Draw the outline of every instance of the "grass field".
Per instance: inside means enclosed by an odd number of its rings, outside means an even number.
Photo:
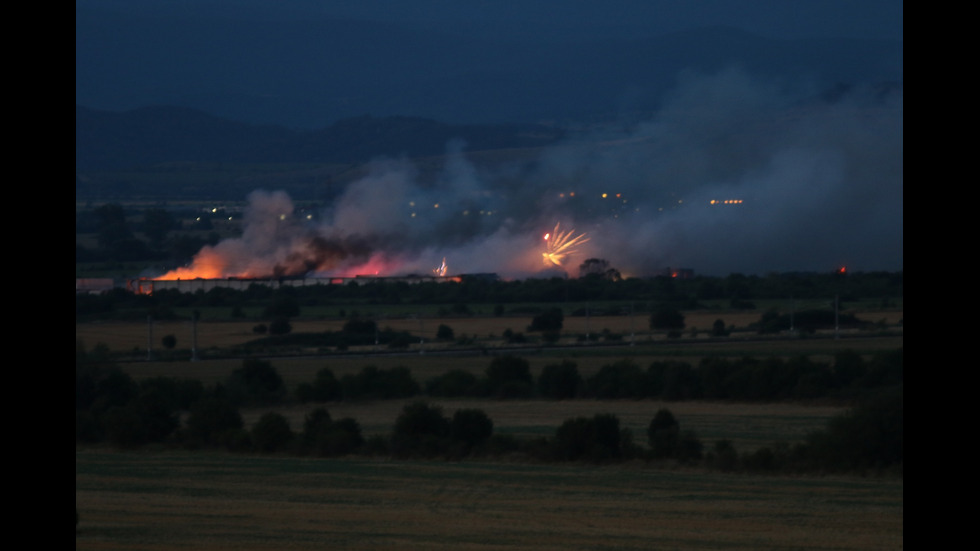
[[[654,466],[640,462],[608,466],[541,464],[518,461],[416,462],[360,457],[329,459],[158,450],[127,453],[96,448],[76,448],[77,550],[145,550],[414,549],[493,550],[500,549],[649,550],[894,550],[903,548],[903,479],[889,478],[757,476]],[[643,446],[646,428],[658,409],[669,407],[685,430],[694,431],[708,449],[718,439],[731,440],[740,454],[778,442],[798,442],[842,410],[839,406],[795,403],[753,404],[643,400],[534,400],[430,399],[449,415],[459,408],[483,409],[494,422],[494,432],[522,437],[552,437],[564,419],[601,413],[613,413]],[[746,337],[713,342],[700,338],[669,339],[638,330],[636,346],[593,346],[563,349],[531,347],[522,352],[536,378],[544,366],[569,359],[586,378],[604,365],[627,357],[643,367],[655,360],[681,359],[694,365],[705,356],[805,356],[824,361],[845,348],[866,354],[903,347],[903,334],[759,341]],[[433,343],[422,353],[417,347],[401,354],[334,354],[268,358],[291,391],[327,366],[340,378],[371,364],[380,368],[407,367],[420,384],[451,369],[463,369],[482,376],[492,357],[479,353],[442,355]],[[158,376],[199,379],[207,386],[224,380],[243,363],[241,359],[146,361],[147,327],[146,323],[76,323],[76,338],[90,347],[100,342],[130,358],[119,365],[136,380]],[[499,335],[507,328],[520,332],[531,320],[522,317],[437,319],[400,319],[380,324],[433,336],[438,323],[448,323],[458,335]],[[327,403],[332,419],[355,418],[367,436],[389,434],[399,413],[410,400]],[[197,339],[200,349],[233,346],[254,338],[253,322],[200,322]],[[566,318],[566,333],[608,330],[628,334],[636,322],[625,316],[602,318]],[[705,312],[686,320],[706,329],[720,316],[735,327],[758,320],[758,312],[739,317]],[[190,339],[189,323],[154,323],[154,340],[172,332],[184,347]],[[271,409],[285,415],[296,432],[314,405],[289,404]],[[338,330],[344,320],[294,321],[294,331]],[[241,412],[249,428],[268,409],[246,409]]]
[[[76,450],[76,506],[81,519],[76,528],[76,550],[142,549],[147,551],[177,549],[226,550],[420,549],[431,550],[718,550],[894,550],[903,548],[903,482],[894,480],[851,478],[784,478],[651,469],[640,465],[604,467],[467,462],[393,462],[369,459],[324,460],[203,453],[117,453]]]
[[[178,348],[189,349],[196,335],[197,350],[204,351],[213,348],[222,349],[243,344],[258,337],[253,330],[259,321],[210,321],[205,319],[194,326],[188,321],[155,321],[151,325],[144,320],[76,323],[76,339],[91,347],[99,343],[105,344],[111,351],[145,356],[148,344],[157,351],[161,350],[160,340],[166,335],[175,335]],[[509,329],[516,333],[525,332],[532,316],[475,316],[477,317],[381,318],[377,321],[378,327],[409,332],[426,340],[429,348],[446,347],[434,341],[439,325],[444,324],[452,328],[457,338],[465,336],[473,338],[477,346],[500,346],[504,332]],[[666,341],[665,333],[649,331],[646,316],[566,316],[562,332],[565,336],[563,342],[574,343],[577,335],[602,335],[605,329],[620,336],[624,343],[635,342],[639,344]],[[758,322],[761,315],[758,311],[685,311],[685,341],[705,340],[715,320],[722,319],[727,327],[735,327],[734,339],[756,336],[754,332],[746,330],[750,324]],[[298,319],[291,322],[294,333],[309,332],[340,331],[347,320],[342,318],[326,319]],[[856,312],[859,319],[875,323],[883,322],[893,328],[903,320],[903,310]],[[692,328],[697,331],[692,338]]]

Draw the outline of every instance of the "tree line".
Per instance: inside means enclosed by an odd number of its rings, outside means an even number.
[[[424,282],[414,283],[378,280],[346,284],[272,287],[255,282],[244,290],[222,288],[186,293],[174,290],[160,290],[151,295],[138,295],[121,288],[102,294],[76,294],[76,320],[129,317],[144,317],[151,312],[156,319],[168,319],[177,308],[227,308],[231,317],[240,316],[244,308],[257,308],[262,311],[284,305],[294,308],[298,316],[306,307],[337,306],[343,310],[360,304],[377,305],[433,305],[446,315],[467,315],[472,313],[469,305],[484,305],[484,310],[498,316],[521,307],[539,313],[544,305],[577,304],[566,313],[570,315],[627,315],[637,312],[655,313],[662,309],[695,310],[706,306],[745,310],[756,309],[756,301],[826,300],[830,312],[836,296],[843,309],[849,301],[875,300],[885,309],[904,296],[903,272],[871,272],[866,273],[791,273],[750,276],[735,274],[723,277],[705,276],[677,279],[661,276],[615,280],[589,275],[578,278],[555,278],[506,281],[476,276],[461,276],[460,281]]]
[[[680,423],[667,408],[659,410],[640,441],[611,414],[567,419],[548,437],[524,439],[493,432],[493,421],[480,409],[462,409],[449,414],[427,400],[434,397],[465,395],[491,396],[502,399],[535,395],[547,400],[584,396],[582,389],[591,388],[595,398],[638,398],[622,392],[638,384],[623,373],[638,373],[621,362],[583,380],[570,361],[546,367],[535,382],[521,357],[494,358],[481,377],[467,377],[454,370],[420,386],[404,367],[384,370],[369,366],[338,379],[324,367],[311,382],[300,384],[291,394],[274,367],[268,361],[248,359],[225,380],[206,389],[200,381],[158,377],[136,382],[118,367],[99,345],[90,351],[76,343],[76,444],[108,444],[123,448],[173,446],[191,449],[216,448],[249,453],[290,453],[323,457],[354,454],[403,458],[438,458],[445,459],[519,457],[537,461],[579,461],[602,463],[639,460],[703,466],[723,470],[799,472],[901,472],[903,451],[901,351],[882,355],[863,367],[853,354],[839,358],[833,367],[845,374],[840,385],[850,389],[856,406],[798,444],[777,443],[742,455],[724,439],[706,447],[694,432],[681,429]],[[418,398],[403,409],[389,435],[366,437],[355,418],[332,419],[326,406],[335,400]],[[301,428],[294,429],[283,415],[273,410],[263,415],[253,427],[246,429],[239,409],[251,407],[268,408],[297,402],[314,403]],[[747,378],[730,365],[731,388],[743,388]],[[686,398],[722,398],[716,389],[707,394]],[[651,365],[647,375],[662,367]]]

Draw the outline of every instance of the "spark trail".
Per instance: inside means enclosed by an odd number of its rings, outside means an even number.
[[[560,223],[557,223],[552,233],[545,235],[546,248],[542,255],[545,264],[549,266],[562,266],[564,260],[578,251],[577,247],[589,241],[588,237],[584,234],[575,235],[574,229],[564,232],[560,231]]]

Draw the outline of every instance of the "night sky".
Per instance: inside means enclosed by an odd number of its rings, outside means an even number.
[[[591,237],[573,264],[590,257],[604,258],[627,275],[644,275],[670,266],[715,275],[805,270],[903,270],[903,6],[901,2],[783,1],[599,2],[530,0],[521,2],[414,1],[302,2],[191,1],[141,2],[82,0],[76,2],[76,104],[104,110],[124,110],[155,104],[188,106],[237,121],[314,128],[362,114],[422,116],[453,123],[539,122],[570,128],[568,141],[542,152],[533,163],[482,171],[465,160],[465,144],[446,143],[450,162],[435,180],[423,180],[408,158],[382,158],[310,227],[248,234],[264,244],[238,242],[218,246],[241,251],[265,250],[273,263],[314,236],[370,247],[366,258],[390,271],[427,273],[446,257],[450,273],[496,272],[517,278],[541,272],[541,236],[559,223]],[[252,223],[290,207],[290,200],[273,190],[260,190],[253,196]]]

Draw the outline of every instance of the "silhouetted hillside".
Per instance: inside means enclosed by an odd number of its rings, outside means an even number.
[[[377,117],[365,116],[343,120],[317,131],[293,130],[279,126],[246,124],[218,118],[196,110],[179,107],[147,107],[125,112],[99,111],[76,105],[76,171],[107,171],[178,162],[205,163],[333,163],[358,164],[379,156],[427,156],[444,154],[449,142],[460,140],[468,151],[547,146],[562,136],[561,130],[538,125],[524,124],[489,125],[450,125],[431,120],[409,117]]]

